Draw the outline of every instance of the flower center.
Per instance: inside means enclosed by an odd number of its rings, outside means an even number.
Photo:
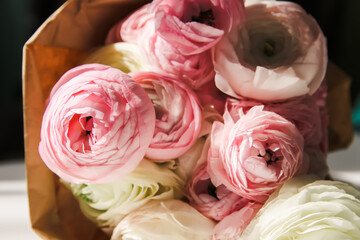
[[[93,117],[89,116],[83,117],[79,114],[75,114],[72,118],[69,123],[69,128],[67,134],[68,137],[70,141],[70,145],[73,150],[79,152],[84,152],[88,150],[91,150],[91,144],[93,144],[94,143],[92,135],[93,125]]]
[[[209,26],[215,27],[215,22],[214,24],[215,18],[212,9],[208,9],[210,10],[202,11],[200,12],[199,16],[193,16],[191,20],[192,21],[197,22],[208,25]]]
[[[86,118],[85,127],[85,131],[86,135],[90,135],[91,133],[91,132],[93,125],[93,120],[91,116],[87,116]]]
[[[210,183],[207,188],[207,192],[209,195],[214,197],[219,200],[219,198],[217,196],[216,192],[216,188],[210,181]]]
[[[263,154],[259,153],[258,156],[258,157],[262,157],[266,162],[267,166],[268,166],[275,163],[280,160],[280,158],[279,154],[282,154],[278,151],[279,149],[280,148],[275,148],[275,149],[271,147],[268,143],[265,143],[265,153]]]
[[[271,57],[275,55],[275,41],[271,40],[272,39],[267,39],[266,41],[265,39],[264,45],[263,52],[267,57]]]
[[[279,160],[278,156],[277,158],[273,151],[269,150],[266,150],[266,154],[264,156],[265,162],[266,160],[267,165],[271,165],[273,163],[277,162]]]

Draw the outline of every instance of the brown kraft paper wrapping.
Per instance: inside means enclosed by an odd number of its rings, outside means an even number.
[[[143,0],[70,0],[57,10],[35,33],[24,46],[23,73],[23,99],[24,117],[25,157],[31,225],[35,232],[44,239],[89,240],[108,239],[109,237],[92,222],[84,217],[80,210],[76,200],[71,193],[59,182],[59,178],[48,169],[41,159],[38,153],[38,145],[40,141],[40,132],[42,116],[46,106],[46,100],[53,86],[65,71],[80,64],[90,50],[103,44],[107,33],[111,26],[128,15],[136,9],[149,1]],[[345,148],[351,141],[353,132],[351,124],[351,114],[349,92],[350,79],[339,69],[330,63],[327,78],[329,90],[329,99],[328,103],[330,118],[329,134],[330,150]]]

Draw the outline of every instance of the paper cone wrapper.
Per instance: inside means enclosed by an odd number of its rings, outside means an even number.
[[[75,198],[72,194],[46,166],[41,159],[38,152],[38,147],[40,140],[40,132],[42,117],[46,106],[45,102],[53,86],[66,71],[80,64],[92,49],[103,45],[108,31],[115,23],[124,18],[135,10],[150,1],[132,0],[70,0],[57,10],[35,33],[24,46],[23,71],[23,104],[24,116],[25,156],[31,225],[35,232],[44,239],[88,240],[97,239],[108,239],[108,236],[82,214]],[[351,116],[349,92],[350,80],[337,66],[329,65],[329,74],[327,78],[329,89],[329,102],[330,124],[329,129],[330,149],[339,149],[348,145],[352,138]]]

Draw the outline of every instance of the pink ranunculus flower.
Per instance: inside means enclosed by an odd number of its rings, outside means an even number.
[[[236,99],[232,99],[228,98],[226,102],[226,107],[228,110],[234,121],[236,121],[239,119],[242,112],[247,113],[253,106],[264,105],[264,110],[273,112],[278,114],[293,123],[304,137],[304,146],[316,147],[320,148],[323,138],[323,134],[321,118],[319,107],[317,105],[315,100],[311,96],[307,95],[306,96],[295,98],[287,101],[277,102],[272,102],[264,103],[254,100]]]
[[[155,27],[160,36],[185,55],[192,55],[201,53],[210,49],[220,40],[224,33],[229,31],[235,25],[239,24],[244,17],[244,5],[242,0],[154,0],[150,5],[149,10],[154,13],[155,19]]]
[[[41,131],[41,141],[39,145],[39,152],[41,157],[50,170],[66,181],[74,183],[103,183],[112,182],[121,178],[134,170],[144,156],[153,136],[155,125],[155,110],[146,92],[134,79],[119,70],[100,64],[85,64],[70,70],[64,74],[52,89],[49,99],[49,103],[43,116]]]
[[[192,177],[188,183],[185,194],[189,200],[190,204],[204,215],[209,218],[219,221],[225,217],[233,212],[238,210],[245,206],[249,201],[249,200],[242,197],[234,193],[229,190],[223,185],[216,187],[212,184],[210,177],[207,171],[207,166],[206,162],[199,166],[194,172]]]
[[[327,54],[326,41],[320,28],[314,19],[309,15],[298,5],[292,2],[276,1],[263,1],[246,6],[246,20],[238,25],[217,44],[213,53],[213,58],[216,75],[215,79],[217,87],[226,94],[237,98],[244,97],[266,101],[278,101],[308,94],[312,95],[320,85],[324,78],[327,64]]]
[[[214,76],[215,74],[211,59],[211,51],[206,51],[199,54],[190,55],[186,56],[178,49],[162,38],[158,33],[155,33],[146,39],[142,44],[143,49],[148,62],[151,63],[152,70],[173,76],[174,77],[179,79],[184,82],[193,89],[200,89],[205,84],[214,80]]]
[[[149,72],[137,72],[130,75],[145,89],[152,102],[156,113],[156,119],[154,135],[145,156],[154,160],[167,160],[176,158],[180,156],[192,147],[198,137],[201,127],[201,110],[195,93],[187,86],[183,83],[175,79],[165,75]]]
[[[215,74],[211,58],[211,54],[210,50],[202,52],[198,54],[186,55],[170,42],[163,38],[159,32],[155,29],[155,13],[150,11],[149,3],[136,11],[126,19],[113,27],[108,36],[108,42],[120,41],[121,40],[139,45],[142,50],[145,57],[150,66],[152,71],[158,72],[172,76],[181,80],[194,89],[198,89],[208,82],[213,81]]]
[[[208,158],[208,171],[214,185],[218,186],[222,184],[235,193],[251,200],[264,203],[270,194],[286,181],[295,175],[301,168],[303,156],[303,147],[304,141],[302,136],[294,124],[274,112],[264,111],[262,106],[256,106],[252,108],[235,123],[227,110],[224,115],[224,124],[218,122],[214,122],[211,134],[211,145]]]
[[[233,240],[238,239],[244,230],[256,215],[263,205],[263,204],[253,202],[249,202],[249,203],[238,211],[234,212],[226,217],[215,226],[213,233],[212,240]]]
[[[326,162],[327,148],[327,123],[322,119],[326,119],[326,113],[323,113],[323,107],[318,106],[318,102],[322,103],[322,101],[318,101],[312,96],[306,95],[306,96],[295,98],[287,101],[279,102],[262,103],[254,100],[236,99],[227,99],[226,106],[235,122],[240,118],[239,112],[246,112],[254,106],[260,105],[264,104],[264,110],[274,112],[280,115],[294,124],[303,136],[304,140],[304,160],[302,165],[303,173],[310,173],[315,174],[322,178],[324,178],[327,173],[328,169]]]

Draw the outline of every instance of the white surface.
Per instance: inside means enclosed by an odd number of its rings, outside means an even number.
[[[40,239],[32,230],[31,228],[28,210],[28,203],[26,186],[25,175],[25,169],[24,162],[17,159],[16,161],[0,162],[0,239],[9,240],[36,240]]]
[[[359,189],[360,189],[360,135],[355,135],[354,140],[351,146],[347,149],[336,152],[329,154],[328,159],[328,165],[330,169],[330,176],[335,180],[339,180],[351,183]]]
[[[0,162],[0,239],[13,240],[30,240],[41,239],[31,230],[28,210],[28,204],[26,188],[24,161],[16,161]],[[346,181],[351,183],[360,189],[360,137],[358,134],[355,138],[350,148],[329,154],[328,159],[331,176],[336,180]]]

